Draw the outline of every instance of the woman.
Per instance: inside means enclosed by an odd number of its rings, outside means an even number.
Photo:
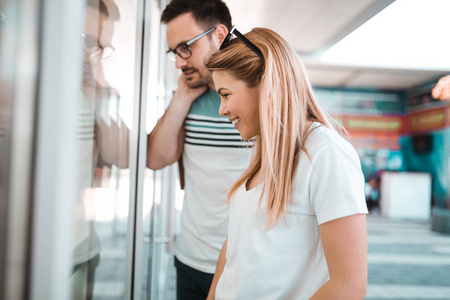
[[[346,299],[363,299],[366,293],[367,279],[367,263],[366,208],[364,190],[364,181],[358,156],[354,148],[337,133],[317,103],[303,67],[294,49],[276,33],[268,29],[256,28],[244,36],[233,28],[218,51],[209,56],[205,62],[213,77],[216,89],[221,97],[220,114],[229,118],[245,140],[255,138],[252,160],[247,170],[231,188],[228,200],[230,207],[230,217],[228,237],[222,248],[208,299]],[[238,37],[229,41],[233,33]]]

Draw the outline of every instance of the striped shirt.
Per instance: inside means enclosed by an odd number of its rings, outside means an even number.
[[[175,245],[175,254],[181,262],[197,270],[208,273],[214,273],[220,250],[227,234],[229,212],[226,201],[229,188],[247,168],[251,149],[251,142],[243,141],[238,132],[227,118],[219,115],[220,97],[215,91],[209,90],[197,99],[193,103],[184,124],[185,132],[185,142],[183,156],[183,160],[185,175],[185,192],[181,223],[181,231]]]

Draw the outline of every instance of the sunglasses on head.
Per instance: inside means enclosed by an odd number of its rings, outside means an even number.
[[[259,48],[258,48],[236,29],[234,24],[223,41],[219,49],[220,50],[225,49],[229,44],[232,39],[233,34],[239,39],[248,47],[252,50],[262,58],[264,59],[263,55]]]

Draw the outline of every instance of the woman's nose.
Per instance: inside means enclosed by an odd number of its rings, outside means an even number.
[[[219,114],[222,116],[226,116],[230,113],[229,112],[227,108],[227,106],[224,100],[221,100],[221,103],[219,109]]]

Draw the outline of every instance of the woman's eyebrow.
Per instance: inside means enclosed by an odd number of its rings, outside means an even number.
[[[226,88],[219,88],[217,91],[218,94],[222,94],[220,93],[224,90],[229,90]]]

